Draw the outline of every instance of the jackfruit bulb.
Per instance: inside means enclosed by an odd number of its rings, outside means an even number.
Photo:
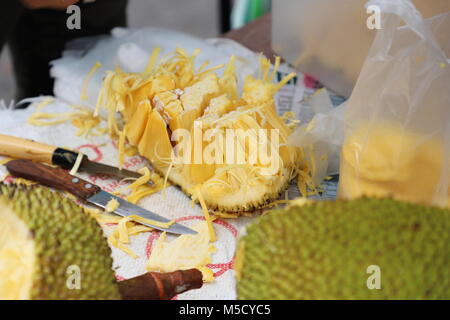
[[[420,204],[445,206],[450,207],[450,190],[449,185],[450,179],[446,178],[445,148],[441,138],[406,129],[400,123],[384,123],[372,125],[362,125],[349,134],[343,146],[342,151],[340,174],[339,197],[345,199],[357,198],[361,196],[378,197],[393,197],[399,200],[414,202]]]
[[[112,267],[111,251],[101,229],[95,220],[73,201],[45,188],[8,185],[0,184],[0,300],[23,299],[121,299]]]
[[[224,66],[213,67],[206,70],[206,63],[198,69],[194,68],[194,60],[198,52],[190,56],[182,49],[177,49],[175,53],[160,63],[152,65],[143,74],[130,74],[117,69],[105,78],[99,97],[97,109],[106,108],[113,114],[119,111],[124,122],[128,142],[138,148],[140,154],[149,160],[155,169],[196,199],[203,198],[209,209],[228,212],[248,211],[265,205],[278,197],[286,188],[289,182],[297,173],[296,168],[301,159],[299,149],[287,145],[287,139],[295,127],[276,113],[274,94],[296,74],[291,74],[278,83],[273,82],[277,68],[269,73],[270,63],[266,58],[261,59],[260,78],[249,76],[238,86],[234,56],[219,76],[215,71]],[[117,124],[111,124],[108,128],[115,128]],[[238,92],[238,87],[242,87],[242,93]],[[110,117],[110,121],[115,122],[114,117]]]
[[[289,207],[271,212],[263,216],[250,225],[240,240],[235,265],[237,273],[237,293],[239,299],[421,299],[450,299],[450,210],[433,207],[429,207],[391,199],[358,198],[354,200],[324,201],[295,203]]]

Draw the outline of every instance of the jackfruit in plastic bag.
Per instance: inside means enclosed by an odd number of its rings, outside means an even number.
[[[421,203],[448,206],[450,199],[449,193],[450,115],[448,108],[450,101],[450,64],[448,58],[450,54],[450,40],[447,35],[450,28],[450,12],[424,20],[410,0],[372,0],[367,5],[378,5],[381,10],[382,29],[378,30],[376,37],[352,95],[347,104],[345,119],[345,137],[341,158],[339,198],[354,198],[364,195],[384,197],[391,196],[398,199]]]

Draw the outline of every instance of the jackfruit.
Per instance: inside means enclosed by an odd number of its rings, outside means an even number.
[[[404,128],[398,123],[385,123],[374,125],[362,125],[350,134],[344,143],[342,151],[342,161],[340,171],[339,197],[350,199],[362,196],[381,197],[391,196],[397,199],[431,205],[450,206],[450,196],[449,181],[445,156],[445,147],[441,137],[427,135]]]
[[[139,153],[150,161],[154,169],[167,177],[173,183],[180,186],[184,192],[198,200],[195,190],[199,191],[209,209],[224,212],[238,212],[249,211],[265,206],[278,198],[301,169],[302,155],[298,148],[287,145],[287,138],[296,129],[287,124],[276,112],[274,94],[296,74],[290,74],[277,84],[272,82],[279,65],[279,58],[274,69],[269,75],[270,61],[261,57],[261,72],[258,78],[250,76],[245,79],[242,93],[238,92],[235,57],[231,57],[221,76],[214,72],[224,66],[218,66],[205,70],[207,62],[198,69],[194,68],[194,59],[199,53],[198,49],[190,56],[182,49],[177,49],[174,54],[156,65],[157,49],[153,54],[147,70],[141,74],[127,74],[119,70],[109,72],[104,80],[98,101],[97,109],[104,108],[120,113],[127,129],[126,135],[130,144],[138,147]],[[119,91],[112,84],[111,77],[123,80]],[[117,119],[109,116],[109,129],[117,126]],[[244,131],[243,135],[226,135],[230,132]],[[254,146],[254,150],[248,150],[250,146]]]
[[[0,184],[0,300],[19,299],[65,299],[121,299],[112,267],[111,251],[101,229],[93,218],[71,200],[45,188],[18,186]]]
[[[450,299],[450,210],[423,206],[391,199],[360,198],[352,200],[296,202],[286,208],[269,212],[247,227],[246,232],[239,241],[235,267],[237,274],[237,293],[239,299],[413,299]]]
[[[126,135],[129,142],[135,146],[137,146],[143,135],[145,130],[149,115],[152,109],[149,100],[144,100],[139,103],[135,113],[131,117],[130,123],[133,123],[133,125],[127,125]]]

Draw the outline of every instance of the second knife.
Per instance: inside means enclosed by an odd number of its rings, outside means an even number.
[[[165,223],[169,223],[170,220],[150,211],[133,204],[123,199],[101,190],[98,186],[74,176],[72,176],[65,171],[59,168],[54,168],[27,160],[11,160],[6,165],[8,171],[14,176],[38,182],[46,186],[71,193],[86,202],[101,208],[105,209],[108,203],[113,198],[119,202],[119,206],[113,213],[125,217],[136,215],[142,218],[156,222]],[[175,223],[166,228],[150,223],[146,223],[138,222],[158,230],[176,234],[196,234],[196,232],[180,224]]]

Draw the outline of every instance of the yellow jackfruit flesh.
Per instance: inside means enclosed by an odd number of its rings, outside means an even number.
[[[398,124],[387,123],[382,125],[370,126],[361,126],[348,137],[343,145],[340,177],[339,196],[348,199],[357,198],[364,195],[368,196],[385,197],[390,196],[400,200],[415,202],[421,204],[432,204],[444,206],[450,206],[450,189],[439,190],[439,186],[444,186],[450,182],[450,178],[445,179],[444,145],[438,137],[427,137],[419,133],[404,129]]]
[[[44,188],[20,186],[9,186],[0,184],[0,300],[23,299],[121,299],[112,267],[111,251],[101,229],[95,220],[72,201]]]
[[[239,299],[261,300],[270,299],[404,299],[448,299],[450,295],[450,256],[449,236],[450,232],[450,210],[424,206],[391,199],[360,198],[355,200],[324,201],[295,203],[287,208],[269,212],[247,227],[245,235],[240,238],[235,265],[237,276],[237,293]]]
[[[233,56],[220,77],[214,72],[217,68],[194,70],[194,60],[198,50],[190,57],[183,49],[177,49],[174,55],[159,65],[152,65],[151,73],[135,74],[126,74],[119,70],[113,73],[115,79],[123,79],[119,91],[114,89],[107,77],[104,81],[98,106],[120,111],[127,129],[126,134],[130,144],[138,147],[139,153],[150,161],[153,167],[188,194],[197,198],[194,191],[199,188],[201,195],[209,209],[226,212],[236,212],[249,211],[263,206],[277,198],[296,175],[301,153],[297,148],[287,146],[287,139],[293,130],[276,112],[274,95],[278,89],[295,75],[289,75],[279,84],[272,83],[275,71],[269,76],[270,64],[266,58],[261,60],[262,78],[248,77],[243,85],[243,93],[239,94]],[[242,131],[243,135],[227,136],[229,131]],[[180,134],[181,129],[189,135]]]
[[[166,272],[172,272],[178,270],[185,270],[193,268],[199,269],[202,273],[205,282],[210,282],[214,280],[212,270],[205,266],[212,262],[211,255],[217,250],[210,242],[207,223],[201,222],[192,227],[193,230],[197,231],[197,235],[182,235],[171,241],[167,241],[165,233],[159,238],[151,254],[146,267],[147,271]]]

